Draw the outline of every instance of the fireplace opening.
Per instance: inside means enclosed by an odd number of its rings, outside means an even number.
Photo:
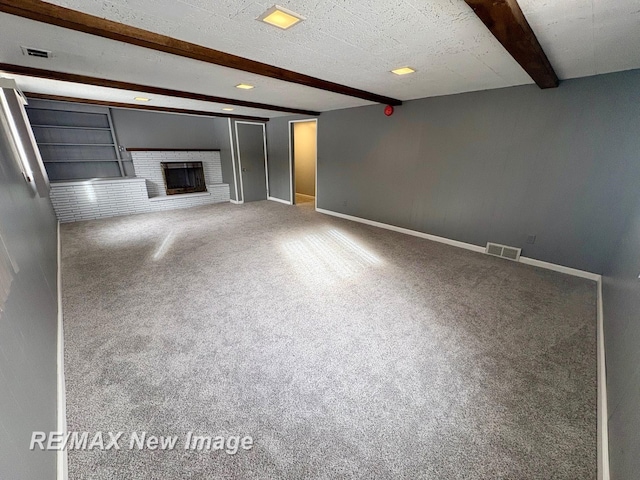
[[[162,162],[161,165],[165,182],[166,192],[167,195],[200,192],[207,192],[205,181],[203,166],[202,162]]]

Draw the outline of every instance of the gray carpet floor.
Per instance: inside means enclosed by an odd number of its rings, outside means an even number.
[[[120,450],[69,451],[69,479],[582,479],[596,479],[596,288],[593,282],[319,214],[310,203],[294,207],[266,201],[237,206],[228,204],[62,225],[65,362],[69,431],[125,431]],[[200,436],[252,436],[254,448],[230,455],[221,450],[193,451],[182,448],[182,440],[189,430]],[[179,435],[176,450],[128,450],[130,434]]]

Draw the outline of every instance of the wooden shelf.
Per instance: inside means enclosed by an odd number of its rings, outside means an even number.
[[[91,163],[112,162],[119,163],[118,159],[51,159],[47,160],[43,159],[43,163]]]
[[[43,143],[41,142],[37,145],[44,146],[88,146],[109,147],[115,147],[115,145],[113,144],[109,144],[87,143],[82,143],[84,144],[76,143]]]
[[[52,125],[32,124],[32,127],[37,128],[47,128],[68,129],[91,130],[108,131],[112,130],[108,127],[90,127],[74,126]]]

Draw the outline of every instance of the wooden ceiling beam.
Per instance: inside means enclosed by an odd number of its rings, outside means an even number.
[[[520,8],[516,0],[464,0],[504,47],[541,89],[554,88],[559,85],[559,80],[552,66]]]
[[[0,11],[25,18],[101,37],[209,63],[272,78],[379,103],[397,106],[403,103],[399,100],[358,89],[277,67],[174,38],[84,13],[38,0],[0,0]]]
[[[60,81],[118,89],[123,90],[161,95],[215,103],[291,113],[314,116],[319,116],[320,112],[277,106],[266,104],[226,98],[196,93],[119,81],[62,72],[41,69],[10,64],[0,63],[0,72],[48,79]]]
[[[178,114],[212,117],[217,117],[268,122],[270,118],[228,114],[197,110],[147,105],[132,104],[117,102],[54,95],[30,92],[23,92],[28,99],[37,99],[96,105],[114,108],[120,108]]]

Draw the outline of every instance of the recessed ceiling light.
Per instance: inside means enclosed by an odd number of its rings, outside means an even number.
[[[150,101],[150,99],[145,97],[134,97],[134,100],[142,102],[146,102]]]
[[[392,70],[391,72],[397,75],[404,75],[412,73],[416,72],[415,71],[413,68],[406,66],[408,67],[403,67]]]
[[[243,89],[253,89],[254,87],[253,85],[245,84],[241,84],[243,83],[236,85],[236,88]]]
[[[227,107],[226,108],[222,108],[223,111],[232,111],[235,109]]]
[[[304,17],[292,11],[278,5],[274,5],[260,16],[258,19],[259,20],[279,28],[285,30],[304,20]]]

